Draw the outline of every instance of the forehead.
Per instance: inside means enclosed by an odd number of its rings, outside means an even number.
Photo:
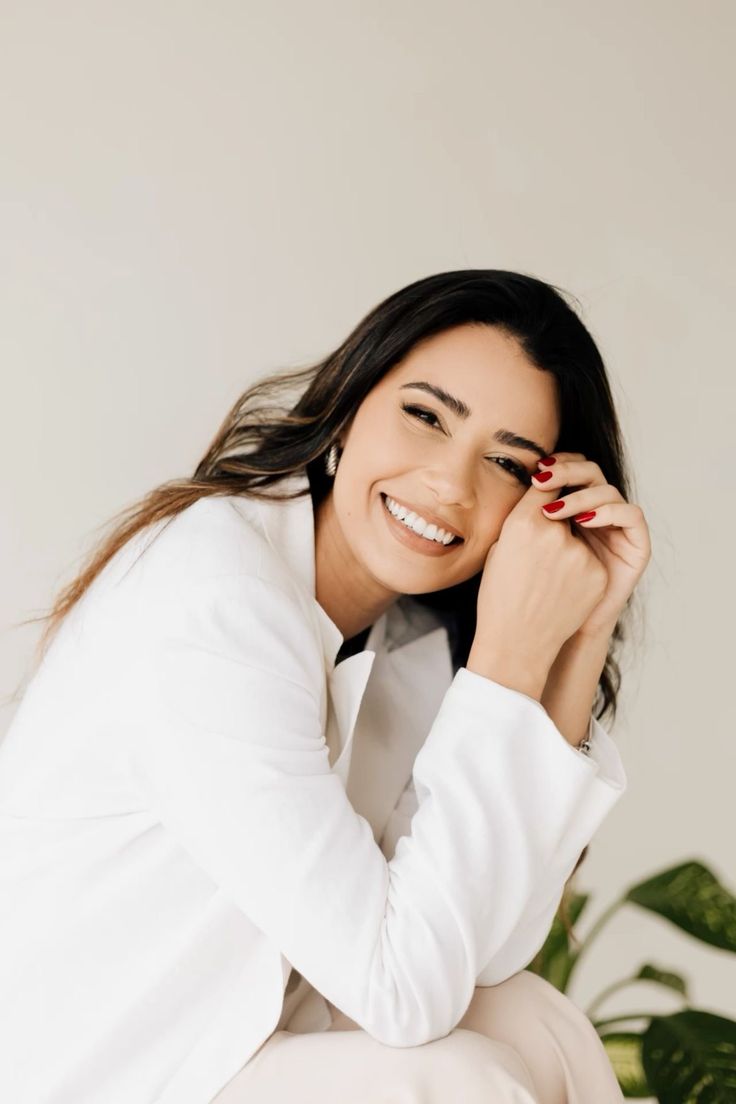
[[[517,339],[492,326],[464,324],[425,339],[413,347],[405,357],[388,372],[382,381],[384,389],[395,393],[399,388],[403,397],[420,401],[421,391],[403,388],[407,383],[422,381],[438,384],[470,408],[471,414],[466,422],[476,424],[480,419],[493,431],[502,424],[533,436],[532,430],[548,439],[557,439],[559,415],[557,382],[552,373],[540,370],[529,360]],[[425,394],[435,409],[439,404],[437,400]]]
[[[392,370],[397,376],[405,375],[419,366],[435,369],[440,372],[455,371],[478,375],[480,381],[486,380],[515,366],[533,368],[517,339],[496,327],[477,324],[464,324],[430,336],[417,343]]]

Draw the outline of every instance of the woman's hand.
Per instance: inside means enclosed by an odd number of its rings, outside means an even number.
[[[587,621],[592,611],[598,607],[608,585],[606,569],[600,559],[583,540],[577,539],[568,525],[553,525],[541,512],[542,505],[553,501],[558,492],[554,490],[547,492],[533,484],[506,517],[497,540],[488,551],[478,592],[476,630],[468,664],[468,668],[534,695],[543,689],[550,669],[564,643]]]
[[[608,579],[605,592],[577,631],[579,635],[611,634],[620,615],[646,567],[651,555],[651,544],[648,527],[641,506],[626,501],[616,487],[607,483],[599,465],[580,453],[558,452],[539,464],[540,471],[533,479],[533,485],[546,492],[573,488],[558,500],[565,504],[554,512],[549,511],[550,501],[539,507],[539,512],[551,524],[568,521],[575,535],[583,539],[605,567]],[[540,483],[538,474],[544,474],[546,478]]]

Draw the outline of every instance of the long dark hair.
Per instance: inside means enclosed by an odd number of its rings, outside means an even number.
[[[599,464],[606,479],[630,500],[632,491],[619,424],[602,356],[566,292],[535,277],[511,271],[488,269],[470,269],[433,274],[398,290],[374,307],[357,325],[339,347],[322,360],[304,368],[259,379],[238,398],[191,477],[167,481],[113,519],[115,525],[74,579],[63,589],[47,614],[29,620],[48,622],[39,645],[42,654],[59,623],[117,551],[138,531],[166,517],[172,518],[204,495],[241,495],[265,498],[294,498],[311,492],[316,507],[332,485],[324,467],[324,456],[372,388],[421,340],[466,322],[493,326],[516,338],[531,364],[553,374],[557,382],[561,421],[555,451],[577,451]],[[439,613],[447,623],[455,670],[466,662],[475,630],[479,574],[459,585],[413,598]],[[610,648],[599,683],[594,712],[600,721],[607,713],[614,719],[621,675],[615,652],[623,640],[626,608],[613,633]],[[306,469],[310,486],[293,494],[277,493],[282,477]]]

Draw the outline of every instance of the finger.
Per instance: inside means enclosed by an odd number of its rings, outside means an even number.
[[[514,508],[514,512],[524,512],[533,517],[539,511],[541,506],[553,502],[559,495],[560,491],[560,487],[553,487],[549,489],[545,489],[537,486],[533,483],[531,483]]]
[[[582,512],[600,508],[609,503],[621,503],[625,501],[618,489],[608,483],[600,486],[592,486],[571,492],[541,506],[541,510],[544,516],[569,519]]]
[[[606,484],[606,479],[599,465],[593,461],[574,459],[564,460],[560,459],[552,467],[544,468],[542,465],[541,470],[532,474],[532,485],[544,489],[571,487],[601,486]]]
[[[584,454],[578,452],[562,451],[556,451],[541,459],[537,462],[544,468],[550,467],[560,461],[575,460],[583,460],[587,459]]]
[[[571,518],[572,521],[584,528],[598,528],[606,526],[611,526],[627,530],[633,538],[639,529],[645,531],[646,527],[641,509],[638,505],[626,502],[620,503],[608,503],[593,510],[581,512]]]

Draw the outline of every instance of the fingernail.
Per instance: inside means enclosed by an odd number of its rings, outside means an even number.
[[[539,482],[545,482],[551,478],[555,474],[550,471],[545,472],[535,473],[531,477]]]
[[[578,522],[584,522],[590,520],[596,516],[596,511],[589,511],[574,515],[574,520]]]
[[[538,463],[547,467],[551,466],[556,463],[556,457],[552,456],[548,456],[540,459]]]
[[[562,508],[566,504],[564,499],[561,499],[545,505],[542,507],[546,512],[551,513],[556,512]]]

